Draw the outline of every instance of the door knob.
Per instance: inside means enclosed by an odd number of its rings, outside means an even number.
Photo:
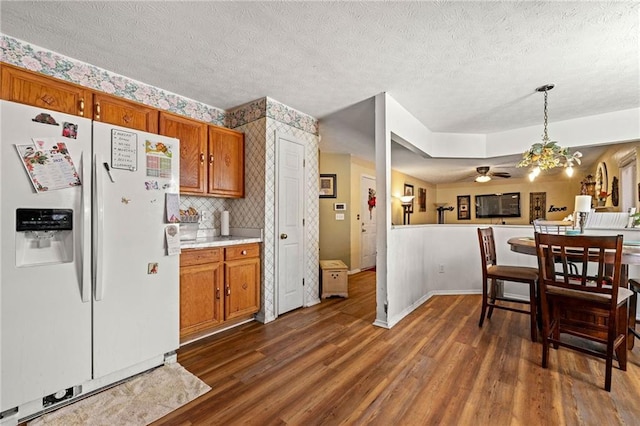
[[[287,239],[288,237],[288,235],[284,233],[280,235],[280,238],[283,239]]]

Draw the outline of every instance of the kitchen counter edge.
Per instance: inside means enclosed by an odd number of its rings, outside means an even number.
[[[216,247],[221,247],[254,243],[261,243],[263,239],[256,237],[211,237],[198,239],[181,241],[180,245],[181,249],[196,249]]]

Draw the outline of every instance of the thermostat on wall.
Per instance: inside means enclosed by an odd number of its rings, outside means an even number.
[[[347,210],[346,205],[346,203],[334,203],[334,211],[345,211]]]

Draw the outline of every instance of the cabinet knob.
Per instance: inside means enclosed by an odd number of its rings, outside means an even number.
[[[231,290],[229,286],[227,286],[226,289],[226,295],[229,296],[230,296],[231,292]]]
[[[246,250],[242,250],[241,253],[241,255],[246,255],[247,253],[247,251]]]
[[[287,239],[288,237],[289,236],[285,233],[282,233],[280,236],[281,239]]]
[[[200,162],[203,163],[204,163],[205,159],[204,153],[200,153]]]
[[[96,103],[95,106],[95,116],[96,120],[100,120],[101,109],[100,104],[101,103]]]
[[[84,109],[85,105],[84,103],[84,99],[80,99],[79,104],[79,114],[80,116],[84,116]]]
[[[216,288],[216,299],[220,299],[220,288]]]
[[[209,164],[213,164],[214,160],[214,158],[213,154],[210,154],[209,157]]]

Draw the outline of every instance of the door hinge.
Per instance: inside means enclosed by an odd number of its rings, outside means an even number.
[[[305,225],[305,220],[303,217],[302,224],[304,227]]]
[[[303,277],[302,282],[303,287],[305,284],[305,280]]]
[[[303,168],[306,167],[306,159],[303,159]]]

